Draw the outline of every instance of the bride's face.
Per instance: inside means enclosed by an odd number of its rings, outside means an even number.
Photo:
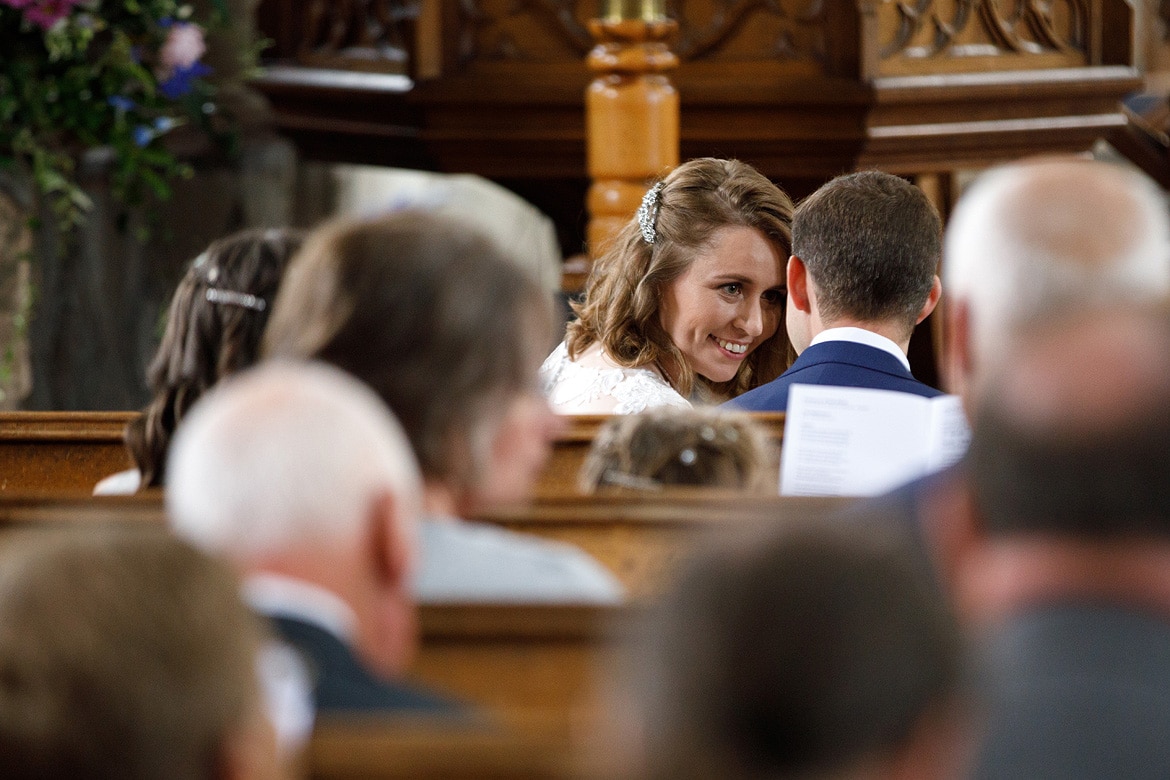
[[[777,332],[782,319],[786,260],[758,229],[730,225],[716,231],[707,246],[696,255],[687,270],[665,288],[660,313],[661,325],[696,373],[714,382],[728,381],[735,377],[748,355]]]

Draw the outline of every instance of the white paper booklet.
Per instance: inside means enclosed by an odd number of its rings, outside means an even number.
[[[965,453],[971,434],[958,396],[949,395],[927,398],[895,391],[795,384],[790,388],[781,455],[780,492],[784,495],[820,495],[865,496],[876,495],[954,463]]]

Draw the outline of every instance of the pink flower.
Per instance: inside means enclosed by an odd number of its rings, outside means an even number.
[[[6,5],[15,9],[20,10],[32,5],[37,0],[0,0],[0,5]]]
[[[46,30],[50,29],[58,22],[68,16],[75,6],[80,4],[83,0],[3,0],[9,5],[16,8],[24,8],[26,18]]]
[[[199,26],[191,23],[177,23],[169,28],[167,39],[160,52],[160,63],[168,72],[191,68],[203,55],[206,51],[203,33]]]

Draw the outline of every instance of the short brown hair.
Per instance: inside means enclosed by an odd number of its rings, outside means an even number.
[[[839,176],[828,182],[798,205],[792,219],[792,252],[803,261],[816,286],[818,308],[823,320],[830,322],[845,316],[863,321],[898,320],[905,323],[909,334],[931,291],[941,256],[942,227],[938,211],[919,188],[899,177],[879,171],[865,171]]]
[[[303,235],[298,231],[276,229],[243,231],[215,241],[195,259],[179,283],[170,303],[164,335],[148,368],[147,379],[152,398],[139,417],[126,428],[126,444],[140,472],[142,487],[162,485],[165,480],[166,453],[177,425],[203,393],[226,376],[256,363],[269,313],[287,263],[302,243]],[[208,300],[208,291],[214,289],[254,296],[254,307]]]
[[[631,415],[617,415],[606,422],[598,433],[580,472],[579,484],[584,493],[606,488],[658,489],[666,485],[718,487],[756,492],[777,492],[778,468],[775,452],[762,428],[748,414],[712,408],[679,409],[662,407]]]
[[[842,771],[908,743],[923,717],[949,703],[960,690],[963,647],[956,620],[907,539],[876,523],[834,525],[832,518],[822,517],[787,525],[771,536],[742,538],[737,549],[722,550],[700,563],[668,598],[642,664],[647,683],[642,691],[649,778],[738,778],[840,776]]]
[[[84,777],[89,778],[211,780],[228,739],[261,711],[257,663],[263,636],[262,626],[241,599],[238,583],[225,566],[159,530],[144,531],[79,532],[21,542],[5,553],[5,565],[0,572],[0,749],[6,778]]]
[[[551,301],[531,278],[484,237],[448,219],[417,212],[402,212],[371,221],[335,223],[316,232],[293,262],[279,297],[264,344],[268,356],[321,360],[337,366],[368,384],[394,412],[407,434],[425,477],[471,487],[484,463],[490,431],[512,397],[535,387],[537,371],[552,342]]]
[[[680,276],[721,227],[738,226],[758,230],[785,260],[790,255],[792,202],[781,189],[749,165],[736,160],[701,158],[685,162],[665,177],[660,194],[654,244],[646,243],[636,218],[617,235],[612,249],[594,263],[586,288],[584,301],[572,307],[579,318],[568,326],[567,349],[573,359],[596,341],[616,363],[626,367],[678,365],[680,374],[672,379],[681,395],[689,396],[696,376],[661,325],[659,311],[666,286]],[[758,346],[730,382],[704,383],[720,396],[733,397],[776,378],[786,368],[788,344],[782,323],[774,336]]]

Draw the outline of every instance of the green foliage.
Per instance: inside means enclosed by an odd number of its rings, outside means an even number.
[[[210,72],[198,62],[204,25],[227,22],[227,9],[221,0],[213,1],[210,19],[192,19],[191,7],[172,0],[0,0],[0,169],[13,169],[30,177],[41,200],[48,205],[63,234],[84,221],[91,204],[77,180],[78,161],[83,151],[107,148],[113,159],[111,185],[115,197],[128,209],[154,198],[167,199],[173,179],[192,174],[189,166],[179,161],[166,145],[166,134],[186,123],[220,136],[229,132],[216,124],[215,89],[204,77]],[[180,27],[188,34],[185,55],[176,59],[172,43]]]

